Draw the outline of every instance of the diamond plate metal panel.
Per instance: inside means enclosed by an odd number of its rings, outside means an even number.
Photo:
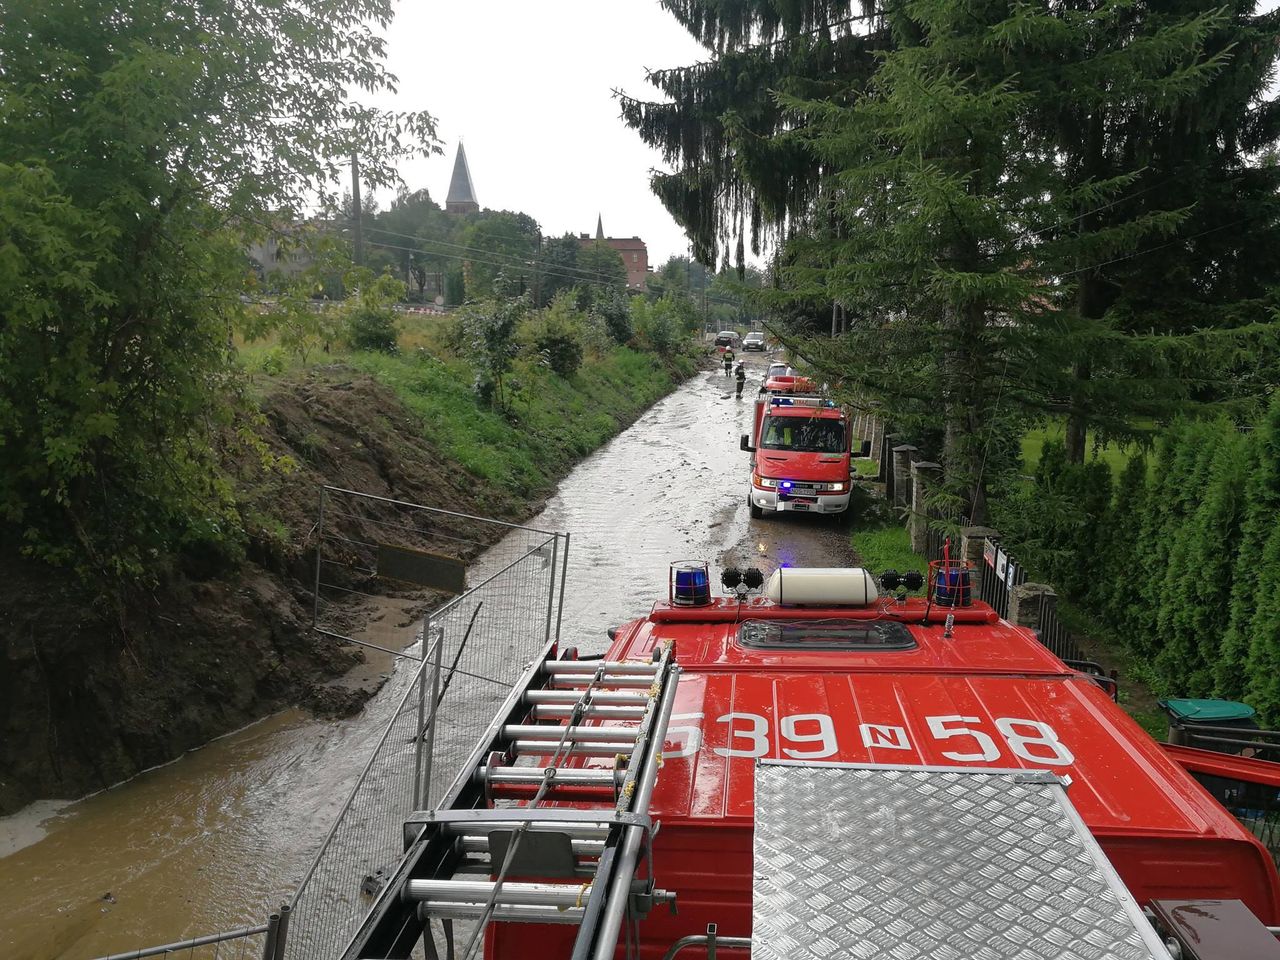
[[[904,960],[1167,960],[1167,956],[1084,826],[1066,802],[1060,785],[1034,771],[976,772],[946,769],[761,763],[756,770],[752,960],[827,958]]]

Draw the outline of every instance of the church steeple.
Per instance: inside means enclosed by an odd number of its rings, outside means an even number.
[[[475,198],[464,147],[460,140],[458,147],[454,167],[446,200],[445,208],[448,213],[461,214],[478,213],[480,208]]]
[[[604,241],[605,236],[602,225],[602,215],[598,214],[597,228],[595,238],[598,241]]]

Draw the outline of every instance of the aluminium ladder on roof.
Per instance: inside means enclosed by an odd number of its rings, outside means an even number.
[[[652,832],[648,811],[679,674],[667,644],[646,661],[545,660],[512,692],[480,745],[437,810],[416,811],[405,824],[406,854],[344,954],[344,960],[407,958],[420,940],[429,958],[437,954],[432,923],[440,920],[451,954],[480,956],[488,923],[530,922],[578,925],[572,960],[602,960],[613,957],[624,917],[643,913],[672,895],[655,889],[652,874],[637,883]],[[453,941],[453,921],[464,921],[471,929]]]

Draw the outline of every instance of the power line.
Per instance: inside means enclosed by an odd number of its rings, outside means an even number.
[[[545,272],[550,272],[548,265],[541,261],[526,259],[514,254],[412,235],[379,227],[366,227],[366,231],[370,231],[429,244],[470,252],[477,252],[489,257],[496,257],[512,261],[512,265],[533,266]],[[604,281],[611,281],[615,278],[606,273],[563,265],[555,265],[562,272],[556,275],[564,276],[565,271],[580,274],[584,277]],[[429,254],[450,258],[448,254],[437,251],[430,251],[389,244],[378,244],[388,248]],[[718,302],[733,305],[740,305],[740,301],[711,297]],[[337,221],[329,221],[330,225],[336,225]],[[468,256],[461,259],[477,260]]]
[[[511,258],[507,261],[487,259],[469,255],[438,252],[436,256],[464,262],[482,263],[500,268],[521,267],[533,267],[534,261],[520,259],[514,255],[494,254],[496,256],[506,256]],[[543,264],[538,267],[544,275],[556,276],[579,283],[584,283],[602,286],[612,286],[612,281],[590,279],[549,269]],[[419,248],[368,240],[368,244],[386,249],[423,253]],[[726,305],[741,308],[742,302],[709,296],[709,300]]]
[[[379,233],[390,236],[414,240],[425,243],[471,252],[472,251],[486,255],[513,258],[519,258],[519,255],[487,250],[483,248],[459,244],[392,231],[379,227],[367,227],[367,231]],[[587,270],[583,268],[558,265],[563,270],[580,273],[588,277],[604,279],[612,279],[609,274],[598,271]],[[418,251],[426,254],[431,251]]]

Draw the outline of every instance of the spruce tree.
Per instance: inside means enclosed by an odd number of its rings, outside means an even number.
[[[1134,432],[1134,415],[1160,419],[1179,409],[1257,392],[1260,376],[1240,376],[1239,345],[1270,337],[1261,291],[1280,268],[1280,256],[1262,257],[1256,281],[1221,283],[1227,271],[1205,251],[1205,235],[1225,239],[1227,221],[1200,228],[1209,211],[1177,186],[1184,166],[1198,163],[1195,184],[1228,174],[1258,202],[1248,233],[1272,244],[1274,183],[1249,151],[1274,139],[1272,113],[1255,103],[1277,51],[1259,40],[1274,26],[1247,4],[1208,12],[1189,3],[1029,6],[995,2],[923,0],[888,5],[850,34],[846,5],[758,0],[670,0],[666,6],[717,55],[710,63],[656,76],[668,104],[624,103],[624,116],[676,169],[654,183],[666,205],[712,255],[717,241],[759,240],[761,224],[791,239],[778,254],[779,287],[771,302],[778,311],[809,318],[818,304],[835,302],[847,331],[837,344],[805,343],[803,351],[827,378],[878,398],[909,431],[939,427],[954,513],[981,519],[997,433],[1036,415],[1068,416],[1073,449],[1083,450],[1083,426],[1094,421],[1107,436]],[[1223,338],[1201,324],[1171,322],[1175,308],[1155,318],[1131,288],[1155,289],[1169,262],[1178,263],[1180,297],[1214,285],[1234,299],[1229,309],[1195,312],[1233,331]],[[1247,59],[1231,45],[1251,40]]]

